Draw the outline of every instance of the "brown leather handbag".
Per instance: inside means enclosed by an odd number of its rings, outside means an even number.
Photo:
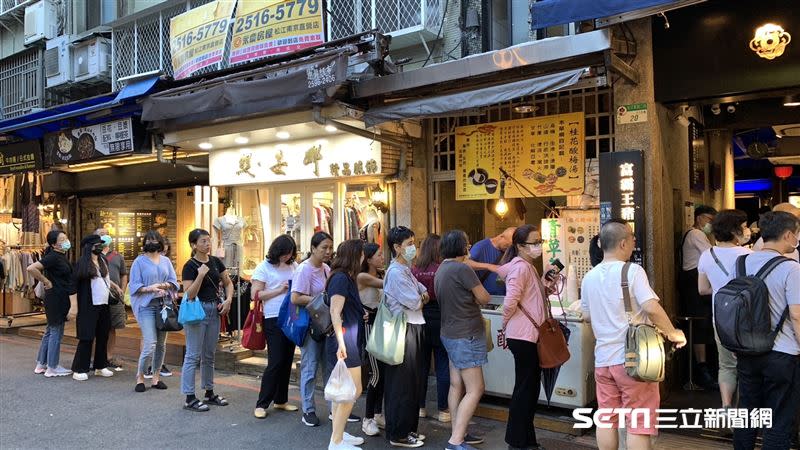
[[[537,346],[540,368],[554,368],[559,367],[570,359],[570,355],[566,340],[560,324],[558,320],[553,318],[549,308],[545,308],[546,319],[539,325],[520,303],[519,308],[538,330],[539,336]]]

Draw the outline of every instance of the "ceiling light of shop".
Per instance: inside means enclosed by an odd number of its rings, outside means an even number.
[[[788,95],[784,97],[783,104],[783,106],[788,107],[793,107],[800,106],[800,94],[791,94],[793,95]]]
[[[211,143],[207,142],[202,142],[198,144],[198,146],[199,148],[205,150],[209,150],[213,148],[213,146]]]
[[[326,125],[324,130],[330,133],[333,133],[339,130],[334,126],[332,125]]]
[[[244,145],[248,143],[249,142],[249,138],[242,136],[237,136],[234,140],[235,143],[237,144]]]
[[[277,132],[276,131],[276,136],[278,139],[287,140],[291,137],[291,135],[288,131],[282,130]]]

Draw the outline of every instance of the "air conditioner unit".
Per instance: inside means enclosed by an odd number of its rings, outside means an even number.
[[[71,47],[70,36],[64,35],[47,41],[46,48],[44,55],[44,65],[46,81],[46,87],[50,88],[64,84],[72,81]]]
[[[42,0],[26,7],[24,17],[24,45],[30,45],[36,43],[44,39],[51,39],[58,35],[58,19],[57,8],[52,0]]]
[[[110,82],[111,60],[111,45],[109,40],[99,37],[76,44],[73,49],[73,75],[75,82],[92,83],[97,82],[101,82],[105,83]]]

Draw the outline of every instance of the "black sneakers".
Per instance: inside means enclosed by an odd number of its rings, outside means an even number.
[[[315,412],[311,411],[313,412],[304,413],[302,417],[302,423],[307,426],[312,427],[316,427],[320,425],[320,421],[318,417],[316,416]]]
[[[173,375],[171,371],[164,365],[162,364],[161,368],[159,372],[160,376],[165,377],[169,377]],[[144,378],[148,379],[152,379],[153,378],[152,367],[150,366],[149,365],[144,375]]]
[[[359,422],[362,420],[361,417],[351,413],[348,418],[346,422],[351,423]],[[333,418],[332,414],[329,414],[329,418],[328,416],[329,421],[333,421]]]

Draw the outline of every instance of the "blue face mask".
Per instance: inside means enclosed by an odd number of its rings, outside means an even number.
[[[67,240],[62,243],[61,248],[65,252],[70,250],[71,248],[71,244],[69,240]]]
[[[106,235],[100,237],[103,242],[103,246],[105,247],[109,247],[112,242],[112,238],[110,236]]]
[[[417,250],[415,246],[414,245],[410,245],[404,248],[404,259],[408,262],[410,262],[415,258]]]

